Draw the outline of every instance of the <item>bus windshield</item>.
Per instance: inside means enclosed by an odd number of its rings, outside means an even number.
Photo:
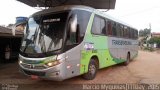
[[[42,16],[34,16],[30,18],[29,19],[28,23],[27,23],[24,37],[21,48],[21,52],[27,54],[41,54],[50,52],[60,50],[62,47],[64,34],[66,22],[68,16],[68,12],[62,12],[64,13],[59,13],[46,15]]]

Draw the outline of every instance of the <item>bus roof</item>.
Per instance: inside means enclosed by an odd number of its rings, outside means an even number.
[[[42,11],[40,11],[32,15],[32,16],[41,15],[49,13],[57,12],[61,11],[72,10],[78,9],[79,10],[84,10],[90,12],[94,13],[93,12],[96,14],[106,18],[110,20],[124,25],[137,30],[137,29],[130,25],[124,22],[113,17],[109,15],[107,15],[107,13],[101,11],[93,8],[91,7],[80,5],[65,5],[61,6],[55,7],[47,9],[46,9]]]

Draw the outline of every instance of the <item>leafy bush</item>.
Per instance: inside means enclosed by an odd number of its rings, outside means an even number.
[[[155,44],[160,44],[160,37],[153,37],[147,42],[151,44],[157,43]]]
[[[145,47],[144,50],[151,51],[151,52],[155,50],[154,49],[150,47]]]

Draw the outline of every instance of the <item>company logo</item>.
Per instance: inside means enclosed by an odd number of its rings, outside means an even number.
[[[112,40],[112,45],[131,45],[133,44],[129,41],[117,40]]]
[[[84,46],[85,50],[93,50],[94,48],[94,47],[93,43],[85,43]]]

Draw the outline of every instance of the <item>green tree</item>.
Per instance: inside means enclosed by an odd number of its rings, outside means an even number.
[[[153,37],[147,42],[151,44],[157,43],[155,44],[160,44],[160,37]]]
[[[139,36],[144,36],[144,37],[150,34],[151,34],[151,29],[149,29],[145,28],[144,30],[140,30],[139,32]]]

